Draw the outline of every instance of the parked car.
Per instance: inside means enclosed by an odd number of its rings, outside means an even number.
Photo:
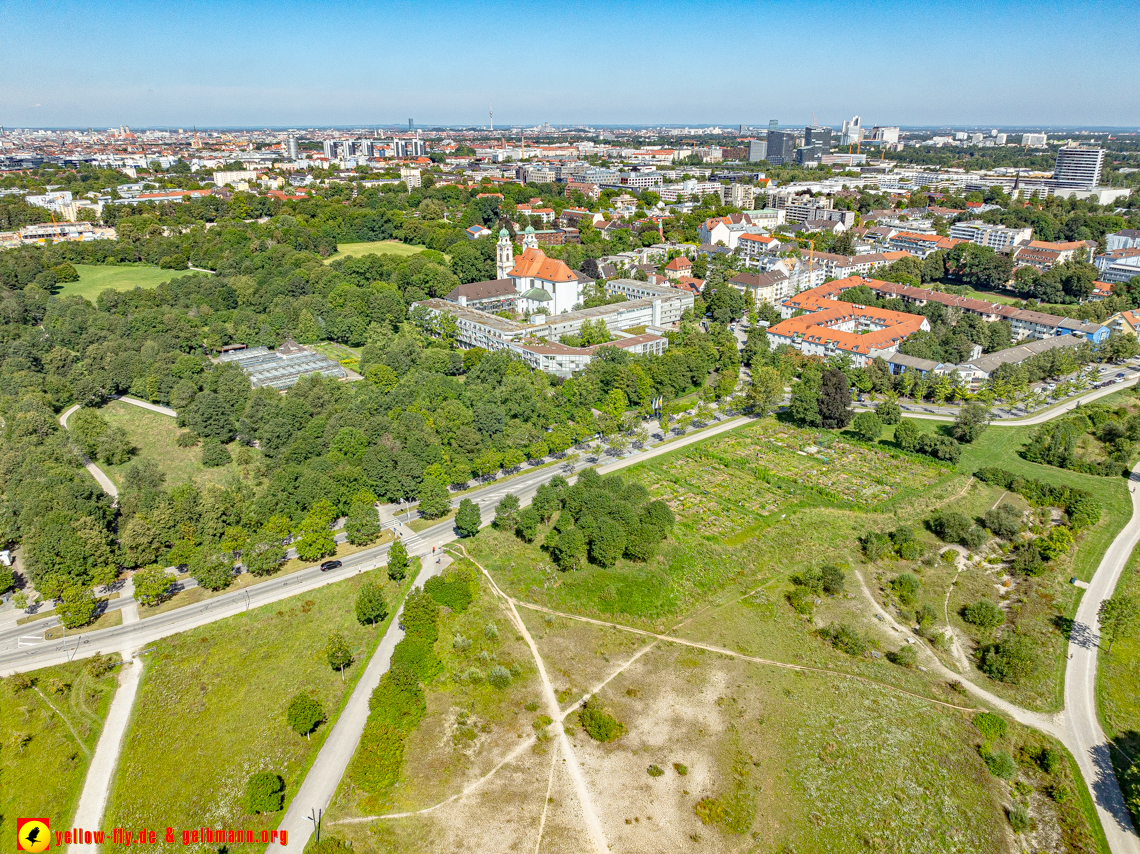
[[[325,572],[341,567],[343,563],[339,560],[330,560],[320,564],[320,571]]]

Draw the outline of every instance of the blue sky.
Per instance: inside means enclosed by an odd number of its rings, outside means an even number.
[[[1140,54],[1129,41],[1140,25],[1140,3],[1135,0],[997,0],[709,2],[614,0],[607,2],[287,2],[47,2],[0,0],[0,126],[299,126],[402,123],[412,116],[418,125],[486,123],[489,103],[494,105],[496,125],[527,123],[656,123],[805,124],[813,114],[820,123],[837,124],[854,113],[869,124],[1101,125],[1140,128]]]

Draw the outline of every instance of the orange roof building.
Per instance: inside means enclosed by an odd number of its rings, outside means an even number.
[[[786,319],[768,328],[769,346],[790,345],[807,355],[825,358],[843,353],[847,354],[857,367],[864,367],[877,357],[889,358],[907,338],[920,331],[931,331],[929,321],[923,316],[865,306],[839,301],[834,298],[852,286],[850,280],[839,280],[804,292],[784,302],[780,308]],[[797,316],[789,316],[798,310],[806,313]]]

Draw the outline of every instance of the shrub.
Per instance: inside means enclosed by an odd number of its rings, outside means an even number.
[[[591,697],[583,706],[578,714],[580,724],[589,736],[596,741],[603,742],[612,742],[626,733],[626,727],[609,714],[595,697]]]
[[[1008,752],[1001,750],[984,752],[984,760],[991,773],[1003,779],[1011,779],[1016,776],[1017,770],[1016,762]]]
[[[488,679],[489,684],[497,688],[502,689],[506,688],[511,683],[511,675],[507,668],[501,665],[495,665],[491,667]]]
[[[684,764],[678,763],[673,763],[673,767],[676,772],[680,776],[686,776],[688,773],[688,768]]]
[[[984,525],[997,536],[1009,540],[1016,536],[1022,529],[1022,513],[1010,504],[1002,504],[985,512],[984,517]]]
[[[467,638],[462,635],[457,633],[454,637],[453,642],[453,650],[461,652],[465,652],[471,649],[472,645],[471,639]]]
[[[930,517],[927,524],[933,533],[945,542],[965,544],[965,540],[972,526],[971,520],[964,514],[951,511],[938,511]]]
[[[841,568],[833,564],[827,564],[820,568],[820,577],[822,590],[831,595],[838,595],[843,593],[845,588],[845,574]]]
[[[830,641],[835,648],[853,656],[861,656],[869,650],[871,645],[867,638],[846,624],[833,624],[822,631],[823,636]]]
[[[900,574],[891,583],[891,588],[901,603],[905,605],[909,605],[913,603],[917,597],[921,589],[921,582],[915,574],[909,572]]]
[[[203,466],[208,468],[225,466],[231,462],[232,458],[228,449],[219,440],[209,439],[202,443],[201,458],[201,462]]]
[[[898,665],[907,668],[913,668],[917,663],[917,652],[912,645],[905,645],[895,652],[888,653],[888,659]]]
[[[308,737],[311,733],[325,718],[319,703],[309,695],[304,693],[299,693],[293,698],[288,707],[286,715],[288,726],[300,735]]]
[[[98,678],[106,674],[112,670],[116,664],[114,657],[109,655],[97,654],[86,661],[85,668],[91,676]]]
[[[647,770],[648,775],[655,778],[662,776],[665,772],[661,767],[655,764],[651,764]]]
[[[1051,776],[1055,775],[1060,771],[1063,766],[1064,761],[1061,752],[1054,748],[1045,748],[1041,753],[1038,759],[1039,764],[1043,771]]]
[[[285,784],[279,775],[267,772],[260,772],[252,775],[247,782],[246,794],[249,814],[255,814],[281,811],[283,805]]]
[[[1037,658],[1033,642],[1023,635],[1014,633],[982,651],[981,668],[991,678],[1012,684],[1017,684],[1033,673],[1037,666]]]
[[[852,431],[862,440],[868,442],[877,441],[882,435],[883,423],[879,416],[872,412],[861,412],[853,418],[850,426]]]
[[[877,532],[869,532],[860,541],[865,559],[869,562],[880,560],[893,552],[893,547],[889,537],[885,534]]]
[[[426,581],[423,588],[437,603],[447,607],[454,612],[464,612],[472,601],[473,595],[470,584],[465,578],[459,577],[452,572],[447,577],[435,576]]]
[[[914,561],[921,559],[923,552],[922,544],[914,539],[900,544],[897,549],[897,553],[900,559]]]
[[[916,450],[921,432],[916,422],[910,419],[900,418],[896,426],[895,433],[895,441],[903,450],[910,451]]]
[[[973,525],[966,534],[961,543],[973,551],[978,551],[988,542],[989,537],[985,529],[979,526]]]
[[[183,431],[178,434],[176,438],[176,443],[178,447],[185,448],[193,447],[198,445],[200,441],[200,436],[196,433],[192,431]]]
[[[1049,561],[1068,553],[1074,542],[1070,529],[1063,525],[1059,525],[1052,528],[1047,536],[1039,538],[1036,542],[1039,552],[1044,560]]]
[[[901,408],[896,399],[890,398],[880,402],[876,408],[876,413],[883,424],[887,425],[898,424],[901,418]]]
[[[1018,804],[1014,804],[1008,808],[1007,814],[1010,825],[1014,832],[1020,834],[1029,831],[1032,827],[1032,821],[1025,806]]]
[[[982,712],[974,716],[973,723],[987,742],[997,741],[1003,739],[1007,732],[1007,723],[1004,718],[994,713],[988,712]]]
[[[966,622],[984,629],[993,629],[1005,622],[1005,613],[997,604],[987,599],[982,599],[963,608],[961,613],[962,617]]]
[[[497,640],[499,636],[499,632],[496,624],[492,621],[485,626],[484,633],[486,640]]]

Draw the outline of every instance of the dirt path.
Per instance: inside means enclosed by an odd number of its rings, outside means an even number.
[[[558,742],[565,758],[565,762],[597,854],[608,854],[609,846],[594,804],[563,722],[564,717],[541,655],[534,640],[517,610],[514,600],[502,591],[486,569],[468,556],[462,546],[454,547],[481,570],[495,594],[507,603],[512,621],[530,649],[536,664],[543,687],[544,698],[550,715],[558,724]]]
[[[857,680],[939,706],[959,711],[972,713],[981,710],[973,707],[964,707],[905,690],[896,686],[857,674],[825,668],[806,666],[748,655],[726,648],[652,632],[619,624],[561,612],[530,603],[508,599],[511,603],[533,610],[557,616],[640,635],[661,641],[699,649],[758,664],[796,671],[824,674]]]
[[[86,746],[80,738],[69,720],[43,693],[37,685],[32,687],[41,698],[60,718],[71,733],[79,747],[89,759],[91,756],[91,752]]]
[[[944,678],[960,683],[963,687],[992,706],[1001,710],[1019,722],[1037,729],[1063,741],[1062,734],[1064,712],[1049,716],[1024,709],[982,688],[963,676],[949,669],[922,643],[915,643],[920,659],[924,660],[927,666]],[[913,636],[913,632],[899,624],[888,611],[876,601],[860,572],[855,569],[854,574],[858,580],[863,594],[876,613],[882,617],[886,625],[905,638]]]

